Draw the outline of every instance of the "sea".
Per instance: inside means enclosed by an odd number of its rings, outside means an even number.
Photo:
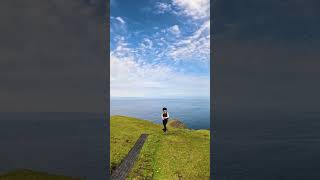
[[[166,107],[169,113],[171,119],[176,119],[182,121],[188,128],[195,129],[210,129],[210,98],[183,98],[173,99],[139,98],[111,98],[110,105],[110,111],[111,115],[122,115],[139,118],[151,121],[155,123],[162,123],[161,115],[163,107]]]
[[[107,176],[107,152],[107,124],[103,117],[102,113],[66,112],[60,112],[8,113],[1,113],[0,114],[0,174],[19,169],[28,169],[36,171],[45,172],[51,174],[64,175],[85,178],[89,180],[105,180]]]
[[[213,165],[214,179],[221,180],[316,180],[320,180],[320,114],[315,112],[290,111],[286,112],[269,110],[258,111],[226,112],[218,112],[214,130],[215,137],[213,140]]]

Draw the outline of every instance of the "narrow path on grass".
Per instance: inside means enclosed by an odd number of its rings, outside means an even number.
[[[142,134],[136,142],[135,144],[121,163],[112,175],[111,178],[113,180],[124,180],[130,171],[134,164],[139,154],[139,153],[143,146],[147,138],[148,134]]]

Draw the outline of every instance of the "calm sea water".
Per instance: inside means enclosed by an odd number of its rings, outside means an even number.
[[[28,169],[56,174],[66,175],[78,177],[85,177],[90,180],[101,180],[106,179],[107,165],[106,157],[107,153],[107,140],[106,123],[101,114],[91,113],[0,113],[0,173],[6,172],[10,170],[21,169]]]
[[[215,126],[214,153],[215,179],[222,180],[299,180],[303,179],[310,180],[320,180],[320,118],[319,114],[290,112],[286,113],[276,113],[267,110],[263,112],[232,112],[219,114],[216,121]]]
[[[177,119],[183,122],[188,127],[194,129],[210,129],[210,103],[209,99],[202,98],[196,99],[156,99],[134,98],[112,98],[110,104],[110,111],[111,115],[123,115],[135,117],[152,121],[156,123],[162,123],[161,115],[163,107],[167,107],[169,113],[171,118]]]

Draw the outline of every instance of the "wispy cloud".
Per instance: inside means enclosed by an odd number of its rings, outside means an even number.
[[[124,19],[123,18],[118,16],[119,17],[110,16],[110,33],[114,35],[115,36],[111,37],[111,40],[115,40],[117,39],[119,35],[127,34],[127,25]]]
[[[210,15],[210,0],[173,0],[172,2],[175,7],[178,8],[179,11],[178,12],[179,14],[184,15],[191,17],[195,19],[199,19],[208,18]]]
[[[209,5],[209,1],[201,0],[195,0],[201,5],[185,0],[174,0],[167,3],[159,3],[153,4],[157,11],[154,15],[162,18],[167,17],[162,14],[168,13],[170,17],[175,16],[179,21],[173,21],[170,18],[168,22],[164,21],[157,23],[158,19],[154,18],[141,22],[141,28],[137,28],[137,24],[128,17],[114,17],[111,26],[111,36],[112,48],[110,56],[111,75],[111,96],[116,97],[166,97],[209,96],[210,77],[204,67],[209,64],[210,44],[210,29],[209,12],[207,13]],[[153,22],[149,31],[146,22]]]
[[[183,38],[174,43],[169,51],[169,55],[175,60],[187,60],[192,59],[205,60],[209,61],[210,55],[210,21],[206,21],[201,25],[199,29],[198,29],[191,35]]]
[[[110,91],[112,97],[176,97],[201,96],[205,97],[209,96],[210,91],[208,84],[211,82],[207,76],[194,76],[186,74],[176,72],[171,68],[167,66],[159,64],[153,65],[145,63],[138,63],[134,58],[130,56],[124,57],[119,57],[112,55],[110,57],[111,63],[110,61],[111,68],[110,76],[111,84],[111,93]]]
[[[171,5],[171,4],[161,2],[157,2],[155,8],[156,6],[156,13],[163,14],[161,13],[170,12],[172,10]]]
[[[168,31],[177,36],[181,35],[180,34],[180,30],[178,25],[175,25],[171,26],[169,29],[168,27]]]
[[[118,17],[116,17],[117,20],[123,24],[126,22],[122,19],[124,18]]]
[[[152,40],[151,40],[148,38],[144,38],[142,42],[141,44],[140,42],[141,47],[145,49],[151,49],[153,47],[153,43]]]

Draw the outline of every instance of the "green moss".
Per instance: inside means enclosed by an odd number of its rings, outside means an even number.
[[[169,131],[167,135],[162,132],[162,125],[153,123],[149,121],[123,116],[111,116],[110,139],[110,165],[114,168],[118,166],[122,160],[127,154],[141,134],[144,133],[150,134],[141,151],[138,159],[130,173],[127,179],[133,179],[137,180],[142,179],[205,179],[210,179],[210,130],[193,130],[181,128],[177,128],[169,127]]]

